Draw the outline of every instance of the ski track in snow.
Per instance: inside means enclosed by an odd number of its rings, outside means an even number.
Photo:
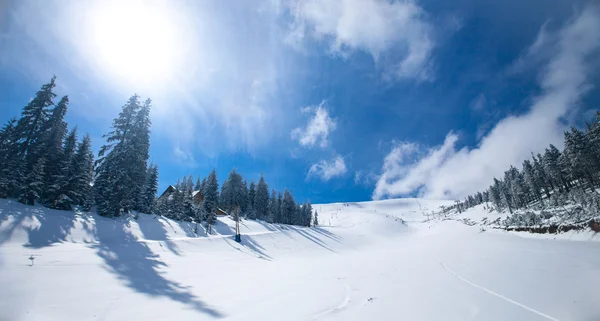
[[[464,278],[452,270],[440,259],[436,258],[440,263],[445,270],[459,279],[465,283],[490,294],[522,308],[550,320],[556,321],[560,321],[560,320],[541,312],[523,304],[513,300],[482,286],[472,282]]]
[[[333,313],[336,313],[346,308],[348,305],[350,301],[350,294],[351,290],[350,286],[346,283],[344,283],[345,291],[345,296],[342,302],[338,305],[334,307],[321,312],[311,317],[311,320],[316,320],[321,318],[326,315]]]

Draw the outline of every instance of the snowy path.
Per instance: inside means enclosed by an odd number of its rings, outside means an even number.
[[[137,221],[115,221],[87,215],[71,215],[64,212],[26,208],[0,202],[0,246],[0,320],[255,320],[564,320],[600,320],[600,247],[597,242],[578,242],[531,239],[500,233],[480,233],[478,229],[453,221],[420,223],[424,212],[436,205],[434,201],[390,201],[367,203],[316,205],[323,227],[309,229],[246,221],[242,226],[242,244],[232,240],[232,222],[224,218],[216,227],[216,235],[196,237],[190,224],[143,216]],[[38,255],[32,268],[28,259],[30,254]]]
[[[455,276],[459,279],[467,284],[499,298],[522,308],[550,320],[559,321],[558,319],[554,318],[532,308],[523,304],[522,304],[504,296],[484,287],[474,283],[462,277],[455,272],[449,268],[447,266],[443,261],[438,259],[442,267],[451,274]]]

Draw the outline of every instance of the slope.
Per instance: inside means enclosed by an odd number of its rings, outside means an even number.
[[[600,316],[597,289],[600,285],[600,258],[597,243],[526,239],[509,234],[479,233],[479,229],[452,220],[422,222],[427,212],[448,202],[409,200],[314,205],[324,226],[316,228],[301,228],[244,220],[242,245],[232,241],[232,221],[220,218],[215,235],[207,236],[200,228],[196,234],[193,225],[142,214],[136,219],[109,220],[92,214],[54,211],[39,207],[26,207],[11,201],[0,200],[0,317],[11,320],[125,320],[129,319],[170,320],[363,320],[367,319],[452,320],[498,320],[515,319],[538,320],[591,320]],[[33,267],[27,258],[35,256]]]

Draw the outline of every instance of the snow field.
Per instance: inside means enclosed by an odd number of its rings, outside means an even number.
[[[449,202],[406,199],[359,203],[314,205],[322,227],[303,228],[248,221],[242,223],[243,243],[233,242],[233,221],[220,217],[214,235],[207,236],[201,228],[194,234],[194,224],[140,214],[138,219],[106,219],[93,214],[55,211],[39,207],[27,207],[12,201],[0,200],[0,315],[0,320],[217,320],[532,320],[592,320],[600,318],[600,249],[597,242],[527,239],[508,233],[481,233],[478,226],[468,226],[455,220],[433,220],[425,222],[427,212]],[[27,258],[36,254],[33,267]]]

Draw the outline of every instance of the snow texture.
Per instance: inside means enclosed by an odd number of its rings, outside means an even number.
[[[0,201],[0,320],[394,320],[600,320],[600,260],[598,242],[535,239],[500,231],[481,232],[479,224],[471,226],[460,220],[466,218],[479,221],[490,214],[476,208],[450,219],[432,219],[427,215],[441,205],[452,205],[447,201],[402,199],[371,202],[312,205],[319,214],[320,227],[306,228],[245,220],[241,223],[242,243],[233,242],[234,224],[230,219],[219,217],[212,234],[208,236],[201,226],[143,214],[112,219],[85,212],[67,212],[23,205],[11,200]]]

